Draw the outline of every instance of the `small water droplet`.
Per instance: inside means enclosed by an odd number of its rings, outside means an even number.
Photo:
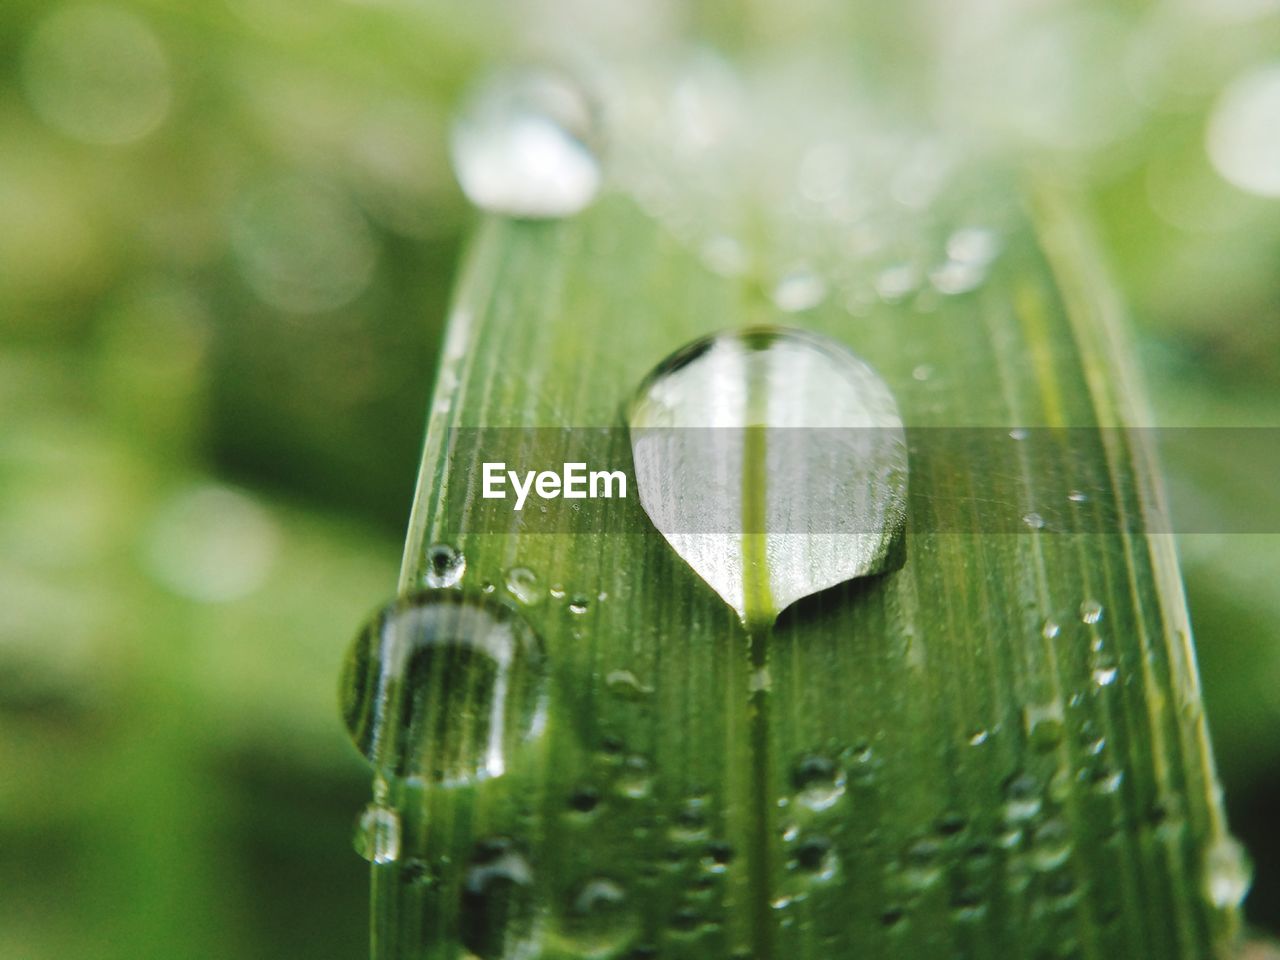
[[[460,938],[464,946],[482,960],[507,960],[538,955],[541,931],[533,891],[534,872],[527,859],[507,837],[485,839],[476,845],[463,880]]]
[[[1210,903],[1222,910],[1234,909],[1242,903],[1251,885],[1252,879],[1252,868],[1245,850],[1233,837],[1222,837],[1211,844],[1205,852],[1203,866],[1203,891]]]
[[[1068,495],[1068,501],[1075,503],[1083,503],[1089,500],[1088,494],[1078,490],[1072,490]]]
[[[555,583],[551,585],[549,591],[550,595],[553,599],[560,600],[566,596],[566,588],[561,584]]]
[[[611,879],[600,876],[586,881],[570,898],[569,906],[560,920],[560,933],[577,956],[585,958],[600,958],[612,956],[627,945],[634,937],[638,929],[638,917],[623,886]]]
[[[826,837],[813,836],[806,838],[797,845],[794,851],[792,862],[795,868],[805,873],[815,880],[826,881],[835,876],[840,862],[831,842]]]
[[[525,621],[512,610],[490,601],[470,598],[455,590],[435,590],[404,596],[379,612],[359,635],[347,657],[341,691],[342,715],[354,743],[381,774],[452,786],[503,774],[511,754],[524,742],[542,731],[544,713],[545,662],[541,642]]]
[[[1095,684],[1100,687],[1108,686],[1112,684],[1116,681],[1118,672],[1117,668],[1113,666],[1100,667],[1093,670],[1092,677]]]
[[[912,377],[917,381],[923,382],[929,380],[932,376],[934,371],[932,365],[923,364],[915,367],[912,372]]]
[[[653,688],[642,683],[631,670],[618,669],[610,672],[605,678],[606,686],[613,695],[621,699],[635,702],[643,700],[654,692]]]
[[[1095,780],[1095,788],[1099,794],[1109,795],[1118,793],[1122,785],[1124,776],[1122,771],[1111,771],[1103,770]]]
[[[385,864],[398,860],[401,844],[401,825],[399,815],[392,807],[379,803],[371,803],[365,807],[358,820],[354,837],[354,848],[362,858],[374,864]]]
[[[517,601],[526,606],[535,606],[543,601],[545,596],[537,575],[531,570],[525,567],[513,567],[507,572],[505,580],[506,589]]]
[[[1046,525],[1044,518],[1038,512],[1028,512],[1021,517],[1023,522],[1029,529],[1037,530],[1044,529]]]
[[[1028,774],[1019,774],[1010,779],[1005,788],[1006,801],[1003,812],[1005,821],[1011,824],[1020,824],[1031,820],[1039,814],[1042,808],[1041,786],[1037,780]]]
[[[985,729],[979,729],[970,734],[968,741],[971,746],[980,746],[986,743],[989,738],[989,732]]]
[[[780,310],[789,313],[801,312],[816,307],[827,297],[827,287],[825,281],[819,276],[807,268],[798,268],[789,272],[779,280],[773,291],[773,301]]]
[[[569,600],[568,607],[569,611],[577,615],[585,614],[589,608],[590,604],[589,598],[584,594],[576,594]]]
[[[894,400],[882,378],[837,342],[815,335],[775,327],[726,332],[694,342],[659,365],[641,385],[628,413],[639,500],[653,523],[676,551],[750,625],[767,624],[795,600],[850,579],[884,571],[890,564],[906,510],[907,458],[905,438]]]
[[[616,779],[616,788],[624,796],[631,799],[642,799],[650,795],[653,785],[653,772],[651,762],[641,754],[631,754],[624,759]]]
[[[1031,862],[1034,869],[1043,872],[1051,871],[1063,865],[1069,858],[1072,852],[1070,829],[1064,821],[1057,819],[1051,819],[1040,825],[1032,835]]]
[[[1102,619],[1103,613],[1103,607],[1098,601],[1091,599],[1087,599],[1081,605],[1079,609],[1079,616],[1083,623],[1091,625],[1097,623]]]
[[[1062,741],[1065,731],[1062,704],[1058,701],[1052,701],[1047,703],[1027,705],[1024,709],[1024,725],[1030,742],[1033,748],[1040,752],[1047,752],[1053,749]]]
[[[1016,441],[1022,441],[1026,439],[1028,435],[1028,430],[1025,428],[1014,428],[1009,430],[1008,434],[1010,438]]]
[[[836,763],[829,758],[818,754],[812,754],[801,758],[792,772],[792,782],[796,790],[796,801],[812,810],[819,811],[827,809],[834,805],[844,793],[846,784],[844,773]]]
[[[980,287],[987,277],[986,264],[977,264],[949,259],[930,272],[930,281],[935,290],[944,295],[953,296],[970,292]]]
[[[1042,636],[1047,640],[1052,640],[1059,636],[1060,632],[1060,627],[1058,623],[1051,619],[1046,619],[1042,627]]]
[[[465,102],[451,129],[450,148],[455,173],[464,193],[476,206],[491,212],[522,218],[557,218],[576,214],[593,201],[601,182],[601,171],[594,147],[599,138],[592,104],[569,78],[547,69],[521,69],[501,72],[488,79]]]
[[[433,544],[426,551],[426,567],[423,577],[423,585],[430,588],[447,588],[455,586],[460,582],[465,572],[466,564],[464,555],[448,544]]]

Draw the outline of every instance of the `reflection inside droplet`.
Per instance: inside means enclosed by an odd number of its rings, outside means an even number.
[[[428,590],[402,598],[380,612],[358,637],[347,659],[342,688],[342,713],[349,732],[359,750],[385,775],[452,786],[503,774],[514,751],[541,731],[543,722],[545,660],[539,638],[515,611],[491,601],[472,599],[455,590]]]

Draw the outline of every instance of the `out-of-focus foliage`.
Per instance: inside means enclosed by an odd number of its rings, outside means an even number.
[[[452,103],[481,62],[504,56],[509,18],[529,23],[544,50],[588,14],[568,3],[530,2],[508,9],[404,0],[122,0],[58,3],[10,0],[0,10],[0,769],[0,958],[354,957],[364,949],[366,871],[348,844],[352,816],[368,792],[364,768],[345,744],[333,699],[338,663],[352,628],[393,588],[438,337],[467,214],[447,168],[443,129]],[[1158,3],[862,2],[749,3],[629,5],[630,34],[680,23],[734,51],[844,44],[862,71],[935,108],[939,123],[1003,141],[1089,185],[1120,280],[1138,321],[1160,423],[1214,426],[1280,424],[1280,185],[1280,5],[1273,0],[1164,0]],[[1211,719],[1235,830],[1252,850],[1258,877],[1248,908],[1258,923],[1280,927],[1280,856],[1271,814],[1280,798],[1280,538],[1196,535],[1181,544]],[[1177,457],[1167,463],[1173,482],[1206,502],[1266,503],[1275,485],[1223,477]],[[590,17],[622,16],[600,3]]]

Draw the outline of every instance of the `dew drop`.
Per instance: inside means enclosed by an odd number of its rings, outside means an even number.
[[[381,774],[453,786],[503,774],[514,751],[542,730],[544,712],[545,660],[540,639],[514,611],[488,600],[471,599],[454,590],[434,590],[402,597],[379,612],[359,635],[347,657],[341,690],[342,715],[353,741]]]
[[[1058,819],[1051,819],[1040,825],[1032,836],[1031,862],[1034,869],[1043,872],[1053,870],[1063,865],[1070,857],[1072,850],[1070,831],[1066,823]]]
[[[630,799],[643,799],[651,794],[653,786],[653,772],[651,762],[641,754],[631,754],[624,759],[615,784],[619,793]]]
[[[932,376],[934,371],[932,366],[926,364],[922,364],[915,367],[912,372],[912,376],[916,381],[923,382],[928,381]]]
[[[882,378],[838,342],[816,335],[774,327],[722,333],[694,342],[659,365],[642,383],[628,413],[639,497],[652,522],[684,560],[749,624],[767,624],[794,601],[844,581],[887,570],[905,518],[907,474],[906,440],[894,400]]]
[[[463,881],[460,917],[460,937],[464,946],[482,960],[508,960],[539,955],[540,930],[533,889],[534,872],[528,861],[506,837],[494,837],[476,844]]]
[[[1059,636],[1060,632],[1060,627],[1058,623],[1051,619],[1046,619],[1041,630],[1042,636],[1047,640],[1052,640]]]
[[[1067,499],[1071,502],[1076,503],[1083,503],[1089,500],[1088,494],[1078,490],[1073,490],[1069,492]]]
[[[846,782],[844,773],[835,762],[824,756],[813,754],[803,757],[796,765],[792,774],[792,782],[796,790],[796,801],[807,808],[817,811],[828,809],[838,801],[845,791]]]
[[[570,79],[549,69],[526,68],[501,72],[486,80],[464,103],[451,129],[450,148],[455,173],[464,193],[477,206],[490,212],[523,218],[558,218],[576,214],[592,202],[601,183],[601,168],[596,154],[597,126],[591,103]]]
[[[793,862],[796,869],[802,871],[813,879],[823,881],[831,879],[837,873],[839,861],[830,840],[817,836],[806,838],[796,846],[793,856]]]
[[[968,738],[968,741],[971,746],[980,746],[986,743],[989,738],[989,732],[985,729],[980,729],[971,733]]]
[[[1097,623],[1102,619],[1103,613],[1103,607],[1097,600],[1089,599],[1083,602],[1079,609],[1079,616],[1083,623],[1091,625]]]
[[[371,803],[365,807],[358,820],[354,837],[354,849],[364,859],[375,864],[385,864],[398,860],[401,844],[401,822],[398,814],[392,807],[379,803]]]
[[[1042,516],[1036,512],[1028,512],[1022,516],[1023,523],[1029,528],[1033,530],[1040,530],[1045,528],[1046,522]]]
[[[1010,779],[1005,788],[1006,801],[1003,812],[1005,821],[1010,824],[1020,824],[1031,820],[1039,814],[1042,808],[1041,788],[1037,780],[1026,774],[1020,774]]]
[[[576,594],[569,600],[568,607],[569,611],[574,614],[579,615],[585,614],[589,608],[590,604],[590,600],[585,594]]]
[[[739,241],[730,236],[718,235],[707,240],[703,245],[701,251],[702,260],[710,270],[720,275],[729,277],[738,276],[746,270],[749,263],[748,255]]]
[[[545,594],[536,574],[527,567],[512,567],[507,573],[507,592],[513,596],[526,607],[535,607],[544,600]]]
[[[456,586],[461,580],[465,572],[466,562],[463,554],[447,544],[434,544],[427,548],[425,559],[426,567],[423,577],[424,586],[431,588],[446,588]]]
[[[577,957],[600,958],[611,956],[623,948],[634,938],[639,926],[638,917],[623,887],[613,880],[601,876],[587,880],[576,892],[571,894],[569,906],[560,920],[560,933]]]
[[[1202,884],[1205,896],[1216,908],[1223,910],[1234,909],[1242,903],[1249,890],[1252,880],[1252,868],[1245,850],[1233,837],[1222,837],[1209,846],[1204,855]]]

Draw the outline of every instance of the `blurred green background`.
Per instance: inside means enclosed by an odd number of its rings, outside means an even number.
[[[520,30],[627,19],[749,46],[763,40],[801,45],[823,23],[879,72],[914,76],[946,122],[1004,139],[1085,184],[1120,287],[1131,306],[1158,422],[1182,427],[1280,424],[1280,0],[1178,0],[1100,3],[922,0],[893,7],[819,0],[726,6],[598,3],[449,4],[403,0],[123,0],[90,4],[6,0],[0,21],[0,958],[354,958],[365,952],[367,870],[350,848],[351,820],[368,796],[368,779],[336,717],[339,659],[359,623],[394,587],[440,332],[460,246],[471,219],[448,170],[445,132],[451,105],[484,62],[503,57]],[[1180,542],[1213,731],[1233,825],[1253,854],[1257,876],[1248,914],[1262,928],[1280,929],[1280,592],[1280,536],[1194,534]],[[1165,457],[1170,484],[1203,511],[1275,510],[1276,478],[1204,465],[1183,449]]]

